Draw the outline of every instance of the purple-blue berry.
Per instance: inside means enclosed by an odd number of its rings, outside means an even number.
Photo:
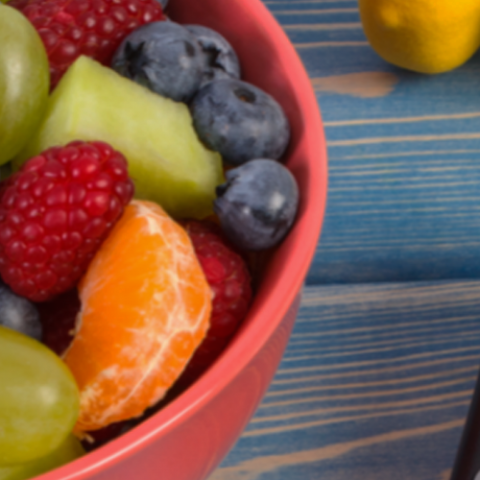
[[[275,246],[283,239],[290,229],[294,221],[298,207],[299,196],[298,187],[295,179],[289,170],[279,162],[268,159],[255,159],[226,172],[226,183],[217,187],[217,198],[214,202],[214,209],[220,221],[221,227],[224,233],[233,244],[242,250],[251,251],[268,249]]]
[[[235,79],[223,79],[213,81],[204,86],[195,96],[190,105],[194,126],[201,141],[209,148],[220,153],[224,161],[230,165],[237,166],[256,158],[280,159],[288,144],[290,136],[290,127],[283,109],[273,97],[255,86],[249,83]]]
[[[219,33],[207,27],[199,25],[184,25],[187,30],[194,35],[199,43],[204,55],[204,69],[201,87],[202,87],[211,81],[226,78],[235,78],[240,79],[241,71],[239,60],[235,51],[229,42]]]
[[[13,293],[11,289],[4,283],[0,281],[0,326],[6,327],[17,331],[40,341],[42,336],[42,326],[40,322],[39,312],[34,304],[25,298]]]
[[[115,53],[111,65],[118,73],[144,86],[156,93],[176,101],[187,102],[195,95],[202,82],[204,67],[204,55],[195,37],[184,27],[174,22],[159,21],[146,24],[136,29],[124,39]]]

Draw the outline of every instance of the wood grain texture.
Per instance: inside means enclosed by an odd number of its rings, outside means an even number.
[[[480,74],[480,53],[455,71],[435,76],[421,75],[391,66],[381,59],[368,44],[362,30],[356,0],[266,0],[265,3],[283,27],[296,48],[312,80],[325,124],[329,161],[329,189],[327,211],[322,235],[308,279],[308,284],[319,284],[461,278],[476,278],[480,276],[480,104],[478,81]]]
[[[479,92],[480,54],[455,71],[435,76],[420,75],[388,65],[371,49],[362,31],[356,0],[264,0],[293,42],[309,73],[324,118],[329,158],[329,194],[324,228],[304,292],[301,311],[282,363],[265,399],[239,441],[210,480],[449,480],[480,362],[480,279],[480,207],[480,96]]]
[[[479,341],[480,337],[480,281],[439,281],[331,286],[309,286],[305,288],[301,310],[281,366],[263,402],[238,443],[210,480],[284,480],[298,479],[347,480],[448,480],[480,363]]]

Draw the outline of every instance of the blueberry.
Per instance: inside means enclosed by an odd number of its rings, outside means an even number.
[[[201,87],[213,80],[217,80],[225,78],[235,78],[239,79],[241,75],[240,63],[237,55],[230,43],[219,33],[207,27],[199,25],[184,25],[196,38],[200,45],[204,54],[204,72]]]
[[[289,123],[281,107],[275,99],[262,90],[248,83],[235,79],[224,79],[210,82],[199,91],[192,101],[190,105],[194,126],[199,137],[207,147],[220,153],[224,161],[234,166],[238,166],[252,159],[261,158],[279,159],[287,147],[290,135]]]
[[[111,67],[122,75],[140,84],[161,95],[176,101],[188,102],[199,88],[203,77],[204,55],[195,37],[184,27],[174,22],[160,21],[144,25],[135,30],[123,40],[113,57]]]
[[[157,0],[162,6],[163,9],[165,9],[169,1],[170,0]]]
[[[288,169],[278,162],[268,159],[255,159],[226,172],[226,183],[217,187],[217,198],[214,202],[214,209],[219,219],[223,231],[230,241],[239,248],[243,250],[263,250],[277,245],[285,236],[293,224],[298,206],[299,193],[295,179]]]
[[[17,295],[6,285],[0,281],[0,324],[1,326],[10,328],[40,341],[42,336],[42,327],[40,321],[39,313],[35,305],[27,299]]]

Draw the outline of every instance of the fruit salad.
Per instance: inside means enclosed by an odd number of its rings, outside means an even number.
[[[295,221],[300,198],[296,180],[284,163],[290,137],[290,124],[278,100],[242,77],[241,61],[228,39],[204,25],[182,25],[169,18],[166,0],[12,0],[0,5],[0,333],[0,480],[24,480],[63,465],[129,430],[191,385],[218,359],[248,313],[255,291],[255,261],[284,240]]]

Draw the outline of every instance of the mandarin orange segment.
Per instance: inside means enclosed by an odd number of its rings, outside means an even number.
[[[158,205],[145,201],[133,201],[127,207],[123,215],[97,253],[79,285],[79,291],[82,307],[77,319],[76,336],[63,358],[76,378],[81,393],[81,411],[75,432],[92,431],[112,423],[141,415],[145,409],[159,401],[182,372],[197,347],[202,342],[208,328],[211,310],[212,294],[185,230],[171,219]]]

